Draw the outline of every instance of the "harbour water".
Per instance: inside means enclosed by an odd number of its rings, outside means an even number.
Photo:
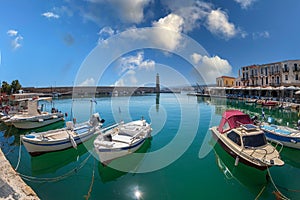
[[[266,179],[267,171],[260,171],[241,164],[234,166],[235,160],[228,155],[210,136],[209,126],[218,125],[223,111],[230,108],[239,109],[250,114],[260,116],[263,110],[266,116],[272,116],[278,123],[293,126],[298,120],[297,112],[276,109],[247,104],[241,101],[233,100],[204,98],[179,94],[160,94],[160,96],[150,95],[111,98],[107,97],[96,98],[95,110],[106,120],[104,126],[108,126],[116,121],[122,120],[127,121],[144,117],[153,127],[152,138],[147,140],[138,153],[145,153],[136,160],[133,155],[115,160],[108,166],[103,166],[97,159],[93,152],[92,139],[83,145],[79,145],[77,149],[69,149],[64,151],[45,154],[37,157],[31,157],[20,143],[20,134],[27,133],[0,123],[0,139],[1,149],[13,166],[16,167],[20,153],[20,161],[18,171],[26,182],[37,194],[42,199],[165,199],[253,199],[257,198],[266,200],[275,199],[274,193],[276,189],[272,183]],[[286,164],[282,167],[270,167],[270,174],[278,190],[290,199],[300,199],[300,151],[284,148],[281,155]],[[78,122],[86,120],[90,112],[88,108],[90,102],[87,98],[81,102],[75,102],[70,99],[59,99],[55,101],[55,106],[60,110],[76,117]],[[62,127],[65,123],[58,123],[34,131],[40,131]],[[76,112],[73,107],[77,107]]]

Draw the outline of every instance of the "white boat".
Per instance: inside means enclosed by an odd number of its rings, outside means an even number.
[[[273,125],[273,124],[270,125],[266,123],[264,125],[263,123],[260,127],[265,133],[267,140],[272,141],[272,142],[275,141],[282,143],[284,146],[297,149],[300,149],[300,131],[286,126]]]
[[[82,123],[73,125],[73,122],[67,122],[65,128],[43,132],[26,134],[21,136],[21,139],[27,151],[33,156],[39,155],[44,153],[63,150],[72,147],[77,148],[77,145],[88,140],[94,135],[99,133],[104,120],[100,120],[100,117],[98,113],[94,113],[91,117],[89,121]]]
[[[52,100],[52,98],[40,98],[36,99],[33,99],[28,101],[28,111],[20,114],[16,114],[3,122],[7,125],[13,125],[17,128],[22,129],[31,129],[40,127],[48,125],[59,121],[64,120],[64,114],[57,111],[58,110],[52,109],[51,113],[49,112],[40,111],[38,108],[38,101],[45,100],[50,101],[48,100]]]
[[[94,141],[94,146],[95,150],[99,157],[99,159],[102,163],[106,164],[115,159],[120,157],[125,156],[134,152],[141,147],[147,138],[151,137],[151,132],[152,130],[149,124],[143,119],[139,120],[126,123],[121,123],[116,125],[111,128],[109,127],[107,131],[103,130],[103,134],[99,135]]]
[[[211,130],[214,137],[223,148],[227,152],[233,157],[235,158],[236,166],[240,162],[255,168],[262,170],[264,170],[272,166],[280,166],[284,165],[284,161],[281,160],[279,153],[282,149],[282,144],[276,143],[275,147],[268,143],[267,142],[264,132],[254,125],[252,121],[249,116],[240,111],[236,110],[228,110],[224,112],[221,120],[219,126],[212,127]],[[278,153],[276,147],[281,147]]]

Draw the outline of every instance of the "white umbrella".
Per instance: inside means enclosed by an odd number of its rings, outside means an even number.
[[[279,89],[280,90],[284,90],[286,88],[284,86],[280,86]]]
[[[299,90],[294,93],[298,95],[299,93],[300,95],[300,90]]]
[[[290,86],[284,89],[291,90],[295,90],[297,88],[294,86]]]

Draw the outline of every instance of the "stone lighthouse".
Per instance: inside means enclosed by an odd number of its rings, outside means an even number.
[[[160,84],[159,75],[157,72],[156,79],[156,87],[155,91],[156,93],[160,93]]]

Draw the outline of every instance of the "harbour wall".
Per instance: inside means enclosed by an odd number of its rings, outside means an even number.
[[[39,198],[35,192],[24,182],[18,174],[12,167],[9,162],[4,155],[1,149],[0,150],[0,199],[11,200],[11,199],[30,200],[38,200]]]

